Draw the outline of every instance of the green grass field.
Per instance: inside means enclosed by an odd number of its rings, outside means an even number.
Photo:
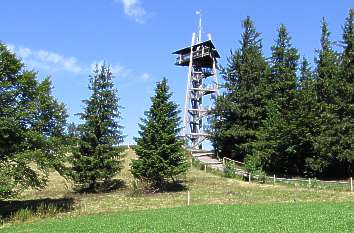
[[[31,232],[36,233],[59,232],[71,232],[76,233],[83,232],[87,233],[92,232],[132,232],[136,233],[141,232],[227,232],[277,232],[281,233],[290,232],[312,233],[319,232],[343,233],[347,232],[354,233],[354,202],[346,202],[342,203],[295,203],[281,204],[277,203],[269,204],[217,205],[201,205],[173,208],[167,208],[155,210],[124,213],[90,215],[81,217],[71,218],[53,219],[32,224],[23,224],[4,229],[1,231],[5,233],[16,232]]]
[[[117,178],[121,180],[124,185],[119,189],[109,193],[87,194],[79,194],[74,192],[70,183],[55,173],[51,174],[48,187],[42,190],[28,190],[15,200],[0,201],[0,215],[8,216],[0,225],[0,232],[79,232],[78,230],[85,232],[139,232],[136,228],[142,225],[141,232],[175,232],[201,232],[242,232],[248,230],[248,232],[266,232],[271,228],[274,232],[315,232],[314,228],[324,230],[321,232],[337,232],[333,230],[338,228],[338,232],[350,232],[354,232],[354,194],[348,191],[326,190],[297,186],[250,183],[225,177],[193,168],[186,174],[186,189],[174,192],[167,192],[150,194],[134,193],[134,182],[129,169],[129,163],[136,155],[130,150],[125,160],[124,168]],[[191,206],[187,207],[187,191],[190,192]],[[42,203],[49,204],[50,209],[43,208]],[[353,227],[350,231],[349,222]],[[65,231],[60,227],[66,227]],[[287,227],[292,230],[287,231]]]

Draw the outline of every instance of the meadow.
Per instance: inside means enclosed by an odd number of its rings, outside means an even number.
[[[145,194],[137,187],[129,170],[129,163],[136,155],[130,150],[125,158],[124,167],[117,179],[119,183],[118,189],[105,193],[80,194],[73,191],[73,185],[54,172],[50,177],[49,186],[42,190],[27,190],[18,199],[0,202],[0,215],[7,217],[3,222],[0,229],[4,232],[48,232],[49,227],[54,232],[63,232],[62,227],[67,227],[64,232],[79,232],[74,229],[81,229],[86,232],[174,232],[173,229],[183,232],[231,232],[237,228],[239,233],[248,230],[252,227],[257,227],[257,232],[264,232],[271,227],[276,232],[322,232],[310,229],[323,229],[328,232],[352,232],[354,224],[354,194],[346,191],[326,190],[297,186],[250,183],[232,178],[227,178],[211,172],[206,172],[194,167],[187,173],[185,187],[165,192]],[[190,192],[191,206],[187,206],[187,191]]]
[[[282,204],[278,203],[268,204],[219,205],[200,205],[144,211],[123,213],[91,215],[74,218],[69,218],[55,219],[32,224],[20,225],[10,228],[4,229],[3,233],[18,232],[34,232],[38,233],[55,232],[126,232],[218,232],[277,232],[281,233],[288,232],[314,233],[319,232],[341,232],[339,233],[353,232],[354,228],[354,202],[345,202],[343,203],[292,203]]]

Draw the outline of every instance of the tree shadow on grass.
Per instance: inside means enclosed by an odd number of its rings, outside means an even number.
[[[177,192],[182,192],[188,190],[188,187],[181,181],[176,181],[174,182],[170,181],[166,181],[162,183],[158,184],[156,184],[149,182],[145,180],[136,180],[131,190],[131,195],[134,196],[152,195],[160,193],[165,193],[172,192],[170,193]]]
[[[108,193],[113,192],[126,187],[126,184],[124,180],[116,179],[98,183],[95,186],[91,187],[77,187],[75,190],[76,192],[81,194],[84,193]]]
[[[31,211],[35,215],[38,211],[41,214],[52,213],[67,212],[73,209],[74,199],[65,197],[64,198],[52,199],[48,198],[44,199],[28,200],[18,200],[0,201],[0,219],[6,219],[11,218],[15,214],[22,210],[26,210]]]
[[[164,183],[164,188],[160,191],[165,192],[179,192],[186,191],[188,189],[186,185],[184,183],[180,182],[170,182],[165,184]]]

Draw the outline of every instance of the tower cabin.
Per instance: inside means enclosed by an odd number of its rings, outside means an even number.
[[[193,65],[193,66],[205,68],[213,68],[214,60],[216,58],[220,58],[220,56],[216,49],[211,40],[207,40],[207,41],[199,43],[196,44],[191,47],[187,47],[174,52],[172,53],[178,55],[176,61],[175,65],[182,66],[189,66],[190,62],[190,58],[192,55]]]

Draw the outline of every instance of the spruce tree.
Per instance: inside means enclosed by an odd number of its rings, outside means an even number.
[[[123,142],[122,127],[119,123],[121,116],[118,96],[112,80],[113,78],[109,65],[104,64],[100,66],[96,65],[92,75],[90,75],[90,83],[89,88],[91,95],[89,99],[82,101],[85,105],[84,112],[78,114],[83,122],[78,127],[79,135],[78,146],[73,148],[72,167],[68,175],[73,179],[73,181],[83,189],[89,191],[100,191],[101,186],[98,183],[109,183],[112,179],[121,169],[121,159],[123,155],[119,145]]]
[[[41,188],[45,187],[49,173],[53,168],[62,173],[64,157],[67,148],[63,145],[63,138],[67,115],[63,104],[58,102],[53,96],[51,92],[52,88],[51,81],[47,77],[42,81],[38,81],[35,72],[25,70],[24,65],[17,57],[6,48],[6,46],[0,43],[0,199],[11,197],[15,195],[24,189],[29,188]]]
[[[325,104],[334,104],[338,103],[338,96],[336,92],[337,79],[339,78],[338,54],[333,50],[332,45],[334,43],[329,40],[330,33],[328,29],[328,24],[323,17],[321,24],[321,32],[322,30],[321,39],[321,47],[318,51],[318,58],[316,58],[316,85],[317,97],[319,101]],[[322,111],[326,111],[325,106],[323,106]]]
[[[314,157],[318,156],[318,152],[315,148],[314,140],[315,136],[319,134],[320,128],[316,120],[316,115],[314,110],[314,106],[316,106],[316,97],[314,75],[312,71],[306,58],[303,58],[300,69],[299,78],[299,88],[296,94],[295,103],[294,105],[298,107],[294,109],[292,120],[294,126],[292,130],[295,131],[296,139],[294,147],[296,151],[296,162],[298,170],[296,175],[307,176],[312,177],[314,175],[311,169],[310,170],[308,164]]]
[[[316,60],[315,82],[316,104],[314,105],[316,125],[320,128],[320,132],[314,136],[314,145],[318,155],[307,159],[306,165],[313,174],[317,176],[324,176],[333,175],[338,167],[338,145],[340,136],[338,131],[334,130],[340,123],[337,113],[337,108],[341,103],[340,88],[343,84],[339,75],[339,64],[338,55],[332,48],[332,43],[329,38],[330,34],[327,22],[323,18],[321,25],[321,47],[318,51],[318,56]]]
[[[354,174],[354,107],[354,38],[354,10],[350,9],[343,28],[343,38],[341,43],[343,47],[343,53],[341,54],[340,71],[340,76],[342,83],[339,94],[341,95],[341,100],[337,115],[339,119],[339,123],[337,126],[337,131],[339,132],[340,138],[339,144],[340,150],[338,154],[338,159],[340,163],[339,169],[342,171],[342,176],[347,177],[352,177]]]
[[[211,135],[211,139],[215,148],[221,157],[226,156],[234,159],[243,161],[247,156],[251,156],[254,153],[252,144],[256,139],[257,133],[265,117],[266,87],[265,85],[267,76],[268,67],[262,52],[262,46],[260,37],[260,33],[256,31],[253,21],[248,17],[242,22],[243,32],[240,47],[229,56],[227,65],[222,72],[223,78],[225,82],[223,86],[225,92],[217,98],[214,110],[212,111],[213,115]]]
[[[151,99],[152,104],[149,110],[145,112],[145,117],[140,125],[139,137],[135,139],[137,144],[134,150],[138,156],[138,159],[133,161],[131,165],[131,171],[134,177],[146,182],[153,188],[161,190],[165,189],[165,185],[170,181],[177,182],[177,176],[185,173],[188,167],[185,154],[183,147],[183,141],[178,138],[178,133],[181,131],[179,126],[180,122],[179,111],[176,104],[170,100],[172,95],[169,90],[165,77],[161,82],[157,83],[155,94]]]
[[[292,47],[291,43],[291,39],[285,26],[282,23],[278,29],[278,33],[275,45],[272,46],[271,67],[271,78],[270,80],[271,94],[270,98],[275,102],[284,114],[292,110],[291,102],[294,97],[296,89],[296,75],[299,56],[298,52],[296,48]]]
[[[313,79],[313,75],[308,60],[304,57],[303,56],[300,68],[300,75],[298,79],[298,89],[305,90],[311,89],[310,88],[310,86]]]
[[[267,116],[261,132],[258,136],[259,140],[258,144],[261,145],[257,150],[263,160],[262,164],[262,168],[267,171],[271,171],[277,173],[295,174],[299,172],[301,164],[298,164],[297,151],[295,146],[297,142],[298,137],[294,121],[297,116],[294,113],[297,106],[296,94],[297,92],[297,77],[296,75],[299,57],[297,49],[291,45],[291,39],[284,25],[280,25],[275,43],[272,47],[271,66],[271,75],[268,81],[269,94],[267,104]]]

